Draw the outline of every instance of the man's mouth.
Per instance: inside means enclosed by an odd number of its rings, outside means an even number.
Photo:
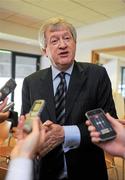
[[[65,52],[61,52],[60,51],[59,56],[64,57],[68,55],[68,51],[63,51]]]

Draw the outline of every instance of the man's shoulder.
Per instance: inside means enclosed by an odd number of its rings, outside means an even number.
[[[104,70],[105,68],[103,66],[95,64],[88,62],[76,62],[77,66],[85,70]]]
[[[26,77],[24,78],[29,79],[35,79],[33,78],[37,79],[36,78],[44,76],[50,69],[51,68],[45,68],[47,69],[42,69],[38,71],[34,72]]]

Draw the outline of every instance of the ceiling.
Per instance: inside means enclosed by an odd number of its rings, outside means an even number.
[[[51,17],[60,16],[64,17],[72,23],[77,27],[82,27],[87,25],[96,23],[102,21],[103,21],[116,17],[125,15],[125,4],[124,0],[0,0],[0,19],[4,21],[11,22],[24,26],[30,27],[33,28],[39,28],[43,21]]]
[[[2,25],[6,23],[7,23],[11,25],[11,23],[21,28],[22,34],[24,30],[25,32],[25,28],[29,28],[34,32],[38,31],[38,30],[42,24],[43,21],[51,17],[60,16],[65,18],[72,23],[76,28],[85,27],[89,25],[104,21],[109,20],[116,17],[125,16],[125,0],[0,0],[0,31],[1,33]],[[16,31],[11,33],[11,26],[8,28],[4,28],[5,36],[4,33],[2,39],[10,38],[11,40],[11,34],[18,33],[16,29]],[[12,36],[13,40],[15,38],[16,40],[16,36]],[[6,35],[10,30],[10,34]],[[29,31],[29,37],[31,32],[32,31]]]

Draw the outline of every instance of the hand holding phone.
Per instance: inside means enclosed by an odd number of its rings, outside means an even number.
[[[24,123],[24,128],[23,126],[24,130],[28,133],[31,132],[32,128],[32,121],[34,117],[39,116],[40,116],[41,111],[42,112],[45,105],[45,100],[39,99],[41,100],[35,100],[33,104],[27,117],[26,118],[25,122]]]
[[[100,131],[100,135],[101,141],[104,141],[114,139],[116,137],[116,133],[115,131],[108,120],[106,116],[104,111],[100,108],[96,109],[94,109],[87,112],[85,114],[87,118],[87,120],[88,118],[99,133]]]
[[[6,112],[12,108],[13,106],[14,108],[14,102],[11,102],[5,106],[2,111],[2,112]]]
[[[12,92],[13,92],[17,84],[16,83],[14,79],[9,79],[5,84],[0,90],[0,101],[3,101],[7,96],[8,95]]]

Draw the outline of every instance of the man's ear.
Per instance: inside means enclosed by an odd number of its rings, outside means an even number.
[[[42,49],[42,55],[48,57],[47,52],[46,54],[46,49]]]

